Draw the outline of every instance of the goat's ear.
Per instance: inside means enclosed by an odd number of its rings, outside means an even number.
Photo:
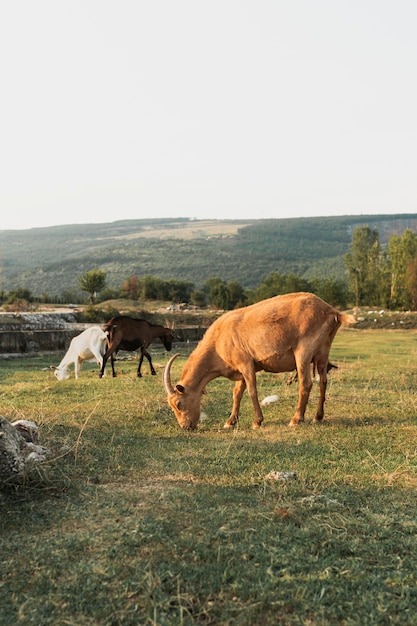
[[[50,366],[50,369],[52,370],[56,370],[59,369],[55,366]]]
[[[176,389],[180,394],[184,394],[185,393],[185,389],[182,385],[178,384],[176,385]]]

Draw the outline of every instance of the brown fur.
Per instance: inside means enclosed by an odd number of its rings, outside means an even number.
[[[220,317],[210,326],[205,335],[184,366],[179,383],[173,388],[170,378],[171,363],[178,355],[173,356],[166,367],[164,378],[169,403],[174,412],[181,427],[187,429],[196,427],[200,416],[201,396],[206,385],[216,377],[222,376],[236,382],[233,393],[233,405],[231,414],[224,427],[233,427],[237,422],[241,398],[246,388],[252,401],[255,415],[253,427],[261,426],[263,417],[257,394],[256,375],[257,371],[278,372],[290,372],[297,369],[300,384],[298,405],[290,424],[294,426],[303,420],[312,384],[310,363],[314,363],[320,378],[320,396],[315,421],[323,420],[329,350],[340,325],[354,323],[354,318],[338,311],[311,293],[295,293],[274,297],[244,308],[228,312]]]

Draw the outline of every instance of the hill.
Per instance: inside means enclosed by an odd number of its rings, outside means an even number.
[[[246,288],[255,288],[270,272],[295,273],[306,278],[326,276],[341,280],[345,279],[344,255],[349,249],[354,228],[365,224],[378,230],[381,243],[386,243],[392,234],[401,234],[407,227],[417,233],[417,215],[400,215],[273,219],[269,220],[193,220],[186,218],[129,220],[103,224],[72,225],[14,231],[0,231],[1,289],[7,291],[18,288],[28,288],[35,296],[44,293],[55,296],[65,291],[78,291],[78,276],[96,267],[106,271],[108,287],[118,288],[126,278],[136,274],[140,277],[150,275],[166,279],[190,280],[199,289],[209,277],[218,276],[227,281],[237,281]]]

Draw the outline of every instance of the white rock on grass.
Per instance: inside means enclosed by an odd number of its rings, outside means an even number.
[[[276,395],[271,395],[266,397],[261,401],[261,405],[264,406],[277,402],[279,399],[280,398]]]

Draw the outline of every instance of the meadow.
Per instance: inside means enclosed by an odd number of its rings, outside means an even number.
[[[313,386],[306,422],[296,429],[288,426],[295,409],[298,384],[286,385],[287,375],[258,375],[259,398],[277,393],[280,402],[264,407],[264,427],[252,431],[252,407],[247,396],[243,399],[239,426],[232,431],[222,429],[231,407],[232,383],[221,378],[209,384],[202,406],[207,416],[194,433],[181,431],[167,403],[161,374],[169,356],[154,345],[152,353],[158,376],[152,377],[144,363],[142,379],[136,379],[136,361],[116,361],[118,376],[99,379],[95,365],[86,365],[79,380],[56,381],[48,365],[57,364],[59,355],[0,360],[0,414],[11,420],[28,418],[40,426],[40,442],[54,453],[47,462],[31,466],[21,479],[0,486],[0,623],[10,624],[98,626],[247,625],[360,626],[416,624],[417,599],[417,406],[415,388],[417,373],[417,330],[343,330],[337,334],[329,358],[340,367],[330,373],[324,423],[316,425],[312,422],[319,386]],[[178,378],[185,359],[177,359],[172,367],[173,380]]]

